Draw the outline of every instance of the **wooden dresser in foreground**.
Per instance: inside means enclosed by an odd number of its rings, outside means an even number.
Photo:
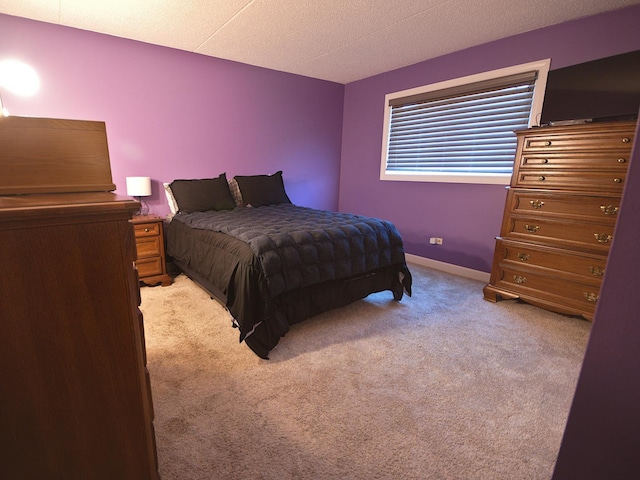
[[[23,480],[40,479],[158,479],[151,387],[147,367],[137,270],[133,267],[136,253],[133,227],[130,220],[140,203],[112,193],[104,123],[0,116],[0,340],[0,478]]]
[[[165,253],[164,238],[163,219],[154,215],[142,215],[133,217],[132,222],[134,225],[137,255],[136,265],[140,282],[150,286],[161,284],[166,287],[172,283],[172,279],[167,273]]]
[[[579,125],[535,128],[517,132],[518,143],[511,185],[508,191],[500,235],[497,239],[490,281],[484,289],[484,298],[490,301],[518,298],[529,303],[560,313],[582,316],[591,321],[596,306],[617,217],[635,130],[635,122],[608,122]]]

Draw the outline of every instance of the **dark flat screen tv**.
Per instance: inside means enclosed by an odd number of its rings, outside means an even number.
[[[540,124],[545,125],[564,122],[584,120],[588,121],[631,120],[637,119],[640,106],[640,50],[549,71]]]

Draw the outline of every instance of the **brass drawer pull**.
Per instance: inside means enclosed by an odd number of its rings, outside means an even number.
[[[151,230],[148,228],[144,228],[144,232],[147,233]]]
[[[518,275],[514,275],[514,279],[515,283],[519,284],[523,284],[527,281],[526,277],[525,277]]]
[[[539,176],[538,179],[539,181],[543,181],[545,180],[545,176]]]
[[[587,301],[592,303],[596,303],[598,299],[598,294],[594,293],[592,293],[584,292],[584,295]]]
[[[529,260],[530,256],[529,254],[523,253],[518,253],[517,256],[517,258],[521,261],[525,262]]]
[[[612,240],[612,236],[605,233],[594,233],[594,236],[598,243],[608,243]]]
[[[603,205],[601,206],[600,207],[601,211],[606,215],[616,215],[618,211],[618,207],[616,207],[612,205]]]
[[[613,181],[615,183],[622,183],[622,179],[620,178],[614,178]]]
[[[526,224],[525,226],[525,230],[530,233],[536,233],[540,228],[540,226],[538,225],[532,225]]]
[[[628,143],[630,142],[630,138],[628,137],[624,137],[622,140],[623,143]]]
[[[596,266],[597,267],[591,266],[588,267],[593,276],[603,276],[604,272],[604,269],[605,268]]]
[[[529,202],[531,206],[535,209],[541,209],[545,202],[537,200],[533,200]]]
[[[622,158],[618,158],[617,161],[619,163],[625,163],[626,161],[626,159],[621,157]]]

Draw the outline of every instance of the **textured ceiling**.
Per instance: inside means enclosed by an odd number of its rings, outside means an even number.
[[[640,0],[0,0],[0,13],[18,16],[141,41],[340,83],[347,83],[462,49],[512,35],[577,18],[640,3]]]

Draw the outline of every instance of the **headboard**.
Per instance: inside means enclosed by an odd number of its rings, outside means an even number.
[[[112,180],[106,133],[105,122],[7,116],[0,117],[0,195],[75,192],[103,192],[116,190]]]

